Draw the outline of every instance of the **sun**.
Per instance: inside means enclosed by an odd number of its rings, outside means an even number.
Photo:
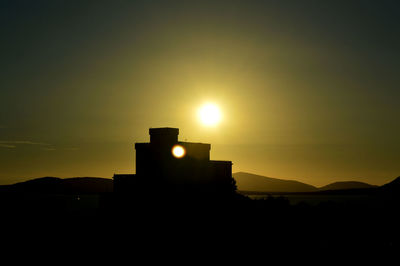
[[[200,120],[203,125],[208,126],[215,126],[219,124],[222,118],[222,116],[221,112],[219,108],[216,104],[211,103],[207,103],[200,107],[198,114]]]

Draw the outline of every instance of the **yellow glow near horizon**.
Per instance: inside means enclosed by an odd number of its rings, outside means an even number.
[[[184,147],[180,145],[175,145],[174,147],[173,145],[172,152],[173,156],[177,158],[182,158],[186,153],[186,151]]]
[[[200,108],[198,112],[199,118],[203,125],[208,126],[216,126],[221,121],[222,117],[221,111],[217,105],[212,103],[207,103],[200,107]]]

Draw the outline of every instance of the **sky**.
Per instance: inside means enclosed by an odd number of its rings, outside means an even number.
[[[379,185],[389,182],[400,175],[400,4],[395,1],[125,1],[0,1],[0,184],[8,184],[43,176],[71,177],[78,176],[112,177],[114,173],[134,173],[134,142],[149,142],[149,127],[176,127],[180,129],[180,140],[211,143],[211,159],[233,161],[233,172],[243,171],[278,178],[296,180],[317,186],[322,186],[335,181],[354,180]],[[211,128],[201,124],[195,115],[204,102],[214,102],[224,115],[219,125]]]

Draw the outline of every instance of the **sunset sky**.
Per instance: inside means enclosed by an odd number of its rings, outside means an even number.
[[[211,143],[211,159],[233,161],[233,172],[244,171],[277,178],[292,179],[318,186],[336,181],[355,180],[381,185],[400,175],[400,5],[397,1],[141,1],[0,1],[0,184],[8,184],[43,176],[71,177],[76,176],[112,177],[114,173],[134,173],[134,142],[149,142],[149,127],[179,127],[181,140]],[[197,117],[198,110],[206,101],[218,105],[222,115],[220,123],[212,127],[204,126]]]

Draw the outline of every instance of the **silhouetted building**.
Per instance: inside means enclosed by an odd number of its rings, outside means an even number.
[[[150,193],[154,191],[188,191],[215,192],[220,193],[227,192],[231,192],[235,190],[235,183],[232,177],[232,161],[216,161],[210,160],[210,144],[186,142],[178,141],[179,128],[149,128],[150,139],[150,143],[135,143],[136,155],[136,174],[114,174],[114,192],[119,193]]]

